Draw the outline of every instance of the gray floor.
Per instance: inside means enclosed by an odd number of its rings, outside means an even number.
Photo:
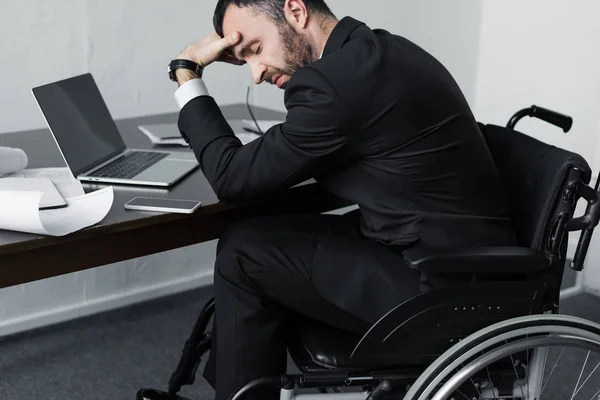
[[[186,293],[71,322],[11,337],[0,339],[0,400],[68,400],[72,399],[95,400],[134,400],[136,391],[141,387],[156,387],[163,388],[178,360],[181,347],[190,331],[197,314],[212,293],[210,288]],[[600,299],[585,295],[563,301],[563,313],[574,315],[600,322]],[[193,388],[187,388],[181,393],[195,400],[212,399],[212,390],[199,378]],[[557,388],[548,388],[548,398],[566,398],[559,395],[561,390],[572,394],[572,388],[561,389],[560,381],[553,381]],[[567,374],[577,373],[581,367],[581,359],[571,361],[573,368],[567,367]],[[594,378],[600,380],[600,370]]]

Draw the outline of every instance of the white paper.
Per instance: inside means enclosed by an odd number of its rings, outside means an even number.
[[[181,136],[181,135],[176,124],[171,123],[167,124],[155,124],[138,126],[138,128],[153,144],[172,145],[179,145],[187,147],[189,146]]]
[[[0,191],[24,191],[43,192],[43,195],[40,201],[40,208],[47,208],[65,206],[66,202],[64,198],[50,179],[46,178],[28,178],[4,177],[0,181]]]
[[[47,178],[51,180],[64,199],[82,195],[85,193],[81,184],[73,175],[68,167],[56,168],[45,168],[25,169],[28,164],[28,158],[25,152],[19,148],[0,147],[0,178],[10,177],[15,178]]]
[[[5,174],[19,171],[25,168],[28,163],[28,159],[26,154],[23,150],[16,148],[0,147],[0,176]]]
[[[162,139],[180,139],[182,138],[178,128],[177,124],[171,123],[166,123],[164,124],[158,124],[142,125],[138,126],[138,129],[154,142],[158,142]]]
[[[66,199],[68,206],[63,208],[51,210],[38,210],[43,192],[4,191],[0,191],[0,229],[54,236],[63,236],[96,224],[103,220],[111,209],[114,198],[113,187],[109,187],[84,195]]]
[[[19,172],[7,175],[4,177],[36,178],[47,178],[52,181],[64,199],[80,196],[85,194],[81,182],[75,178],[69,168],[63,167],[61,168],[46,168],[26,169]]]
[[[179,145],[187,147],[189,146],[181,136],[178,129],[177,124],[162,124],[142,125],[137,127],[153,144],[164,145]],[[245,132],[235,133],[235,134],[244,146],[245,145],[260,137],[257,133],[243,131]],[[274,121],[261,121],[268,124]]]
[[[69,168],[47,168],[25,169],[28,163],[28,159],[25,153],[20,149],[0,147],[0,178],[49,178],[68,204],[65,208],[46,210],[39,210],[45,191],[13,190],[0,190],[0,229],[52,236],[63,236],[68,234],[96,224],[105,218],[112,206],[114,195],[112,186],[86,195],[81,184],[73,175]]]

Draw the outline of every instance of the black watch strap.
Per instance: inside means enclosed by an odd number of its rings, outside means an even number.
[[[170,62],[168,69],[169,77],[172,81],[177,82],[175,71],[182,68],[187,69],[194,71],[201,79],[203,72],[204,68],[198,64],[189,60],[179,59],[175,59]]]

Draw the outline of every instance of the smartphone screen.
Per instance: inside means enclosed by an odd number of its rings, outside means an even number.
[[[197,209],[201,203],[200,201],[168,199],[154,198],[136,197],[127,203],[126,206],[137,209],[143,208],[154,209],[185,210],[189,210],[189,211]]]

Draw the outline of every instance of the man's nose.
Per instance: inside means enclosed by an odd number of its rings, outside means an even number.
[[[253,80],[255,84],[259,84],[264,80],[267,69],[265,66],[259,63],[249,63]]]

